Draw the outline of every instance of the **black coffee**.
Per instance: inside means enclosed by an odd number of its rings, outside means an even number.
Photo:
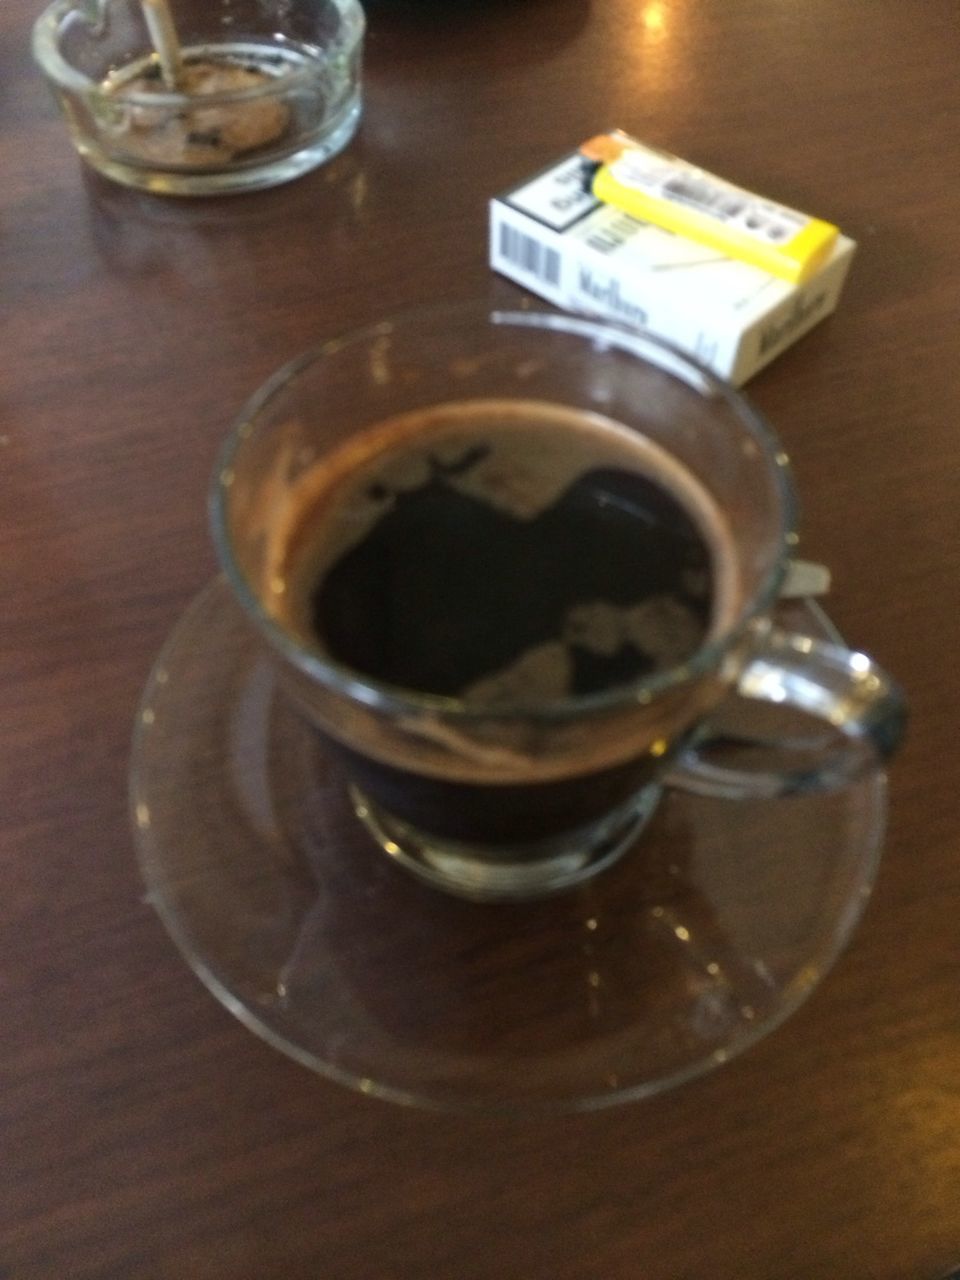
[[[405,415],[357,436],[301,477],[275,539],[269,569],[277,617],[306,643],[361,675],[401,689],[462,700],[477,708],[532,707],[628,684],[655,671],[679,666],[729,620],[733,594],[721,520],[701,484],[658,446],[606,419],[537,401],[466,401]],[[628,697],[617,713],[624,718],[624,737],[597,743],[590,721],[568,726],[565,763],[559,772],[548,750],[475,766],[469,749],[435,747],[414,732],[400,748],[368,723],[331,736],[329,744],[367,795],[395,816],[439,836],[507,846],[584,826],[624,802],[656,776],[666,752],[679,747],[683,729],[671,725],[676,705],[662,713]]]
[[[456,418],[424,415],[424,427],[398,450],[386,448],[348,478],[350,488],[327,514],[319,503],[295,573],[295,607],[318,645],[339,662],[375,680],[415,691],[495,704],[597,692],[679,664],[701,646],[714,613],[712,553],[706,533],[663,476],[638,469],[650,463],[650,450],[639,451],[618,427],[553,420],[547,437],[542,413],[514,405],[458,405]],[[342,546],[352,517],[359,526]]]

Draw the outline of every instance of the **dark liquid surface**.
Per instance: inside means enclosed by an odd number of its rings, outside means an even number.
[[[420,692],[497,702],[545,685],[552,693],[585,694],[624,684],[685,660],[702,644],[710,625],[713,606],[711,552],[704,535],[678,499],[660,481],[622,467],[598,466],[581,474],[535,516],[520,517],[461,487],[461,478],[486,461],[494,444],[480,439],[454,457],[439,458],[425,449],[429,477],[415,487],[391,492],[388,484],[377,480],[372,496],[385,501],[384,513],[357,543],[344,552],[309,585],[309,617],[318,643],[338,661],[376,680]]]
[[[565,697],[622,687],[657,670],[677,667],[727,624],[735,594],[723,522],[706,489],[670,455],[612,420],[537,401],[461,401],[399,416],[354,436],[299,478],[284,520],[278,524],[270,567],[278,618],[292,633],[355,672],[399,689],[463,699],[474,708],[536,708]],[[562,753],[553,760],[549,733],[529,751],[523,735],[493,762],[454,747],[444,752],[411,733],[402,752],[363,721],[326,741],[366,796],[392,815],[434,836],[507,848],[589,826],[653,781],[686,732],[675,697],[661,726],[655,708],[628,696],[619,710],[624,736],[595,740],[590,718],[564,720]]]

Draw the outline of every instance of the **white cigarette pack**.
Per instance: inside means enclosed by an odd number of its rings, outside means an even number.
[[[836,308],[856,245],[842,234],[822,268],[802,284],[793,284],[600,202],[589,190],[589,168],[580,152],[572,152],[539,174],[490,201],[490,267],[561,308],[625,322],[664,337],[734,384],[739,386]]]

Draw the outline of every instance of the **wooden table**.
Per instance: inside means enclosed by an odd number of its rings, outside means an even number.
[[[482,3],[385,0],[369,11],[365,118],[359,139],[330,166],[276,191],[218,201],[168,202],[123,190],[82,172],[27,50],[36,4],[7,0],[0,12],[0,291],[4,323],[0,424],[0,571],[2,578],[0,997],[1,1277],[110,1277],[511,1280],[932,1280],[960,1260],[960,665],[956,654],[960,513],[960,91],[957,0],[839,4],[834,0],[499,0]],[[861,243],[841,311],[777,360],[749,389],[791,450],[804,503],[804,551],[834,569],[830,611],[842,630],[900,676],[912,700],[912,734],[892,773],[891,823],[879,888],[846,954],[811,1000],[781,1029],[722,1070],[653,1101],[586,1117],[530,1120],[437,1117],[354,1095],[302,1069],[245,1031],[194,980],[143,899],[126,814],[125,777],[135,702],[162,639],[215,566],[203,508],[214,451],[235,411],[272,369],[315,340],[423,299],[486,295],[485,200],[610,123],[837,222]]]

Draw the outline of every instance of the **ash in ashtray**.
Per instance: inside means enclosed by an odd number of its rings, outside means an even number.
[[[221,60],[206,58],[184,64],[175,92],[198,102],[174,106],[158,103],[157,107],[128,103],[115,132],[124,134],[124,150],[151,164],[205,168],[223,166],[241,156],[277,141],[288,129],[292,118],[289,107],[275,97],[265,95],[247,100],[203,103],[202,99],[229,93],[248,92],[264,86],[277,86],[278,77],[246,62],[241,64],[226,57]],[[151,61],[137,74],[114,73],[104,87],[116,98],[125,99],[132,95],[170,94],[160,74],[160,67]]]

